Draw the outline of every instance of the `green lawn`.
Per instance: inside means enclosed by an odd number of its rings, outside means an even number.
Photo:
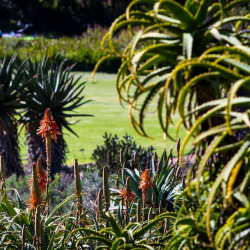
[[[95,117],[87,117],[79,118],[80,121],[76,124],[72,125],[72,129],[78,134],[79,138],[65,130],[64,129],[65,138],[69,148],[69,152],[67,156],[69,165],[72,165],[74,158],[78,159],[80,163],[86,163],[91,162],[91,155],[96,146],[102,144],[104,132],[116,134],[120,137],[126,133],[130,134],[138,144],[140,144],[145,147],[152,145],[157,149],[157,153],[161,154],[165,148],[169,149],[176,144],[170,140],[164,141],[163,138],[163,134],[160,128],[156,114],[153,114],[147,117],[145,124],[146,132],[154,138],[154,140],[142,137],[135,132],[130,124],[127,107],[124,108],[119,104],[114,82],[115,78],[115,74],[104,74],[100,73],[96,75],[95,79],[98,83],[90,83],[90,73],[83,73],[82,81],[87,81],[84,93],[86,100],[92,99],[93,101],[75,110],[79,113],[88,114],[93,114]],[[23,135],[21,139],[22,145],[21,151],[22,155],[22,158],[25,162],[26,154],[26,148]],[[177,114],[174,120],[176,124],[170,126],[170,132],[175,138],[175,128],[179,118]],[[183,139],[185,135],[185,130],[181,127],[179,135]],[[156,107],[156,102],[152,105]],[[75,73],[78,75],[81,73]],[[187,148],[189,151],[190,147]]]

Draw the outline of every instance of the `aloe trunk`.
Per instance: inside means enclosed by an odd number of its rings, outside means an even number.
[[[40,157],[43,168],[46,169],[46,150],[45,143],[41,137],[41,136],[36,134],[36,132],[39,127],[39,121],[35,121],[37,122],[32,122],[27,125],[27,130],[28,152],[28,161],[30,164],[37,161],[38,157],[39,159]],[[52,139],[51,146],[51,153],[52,157],[51,168],[51,174],[52,176],[56,173],[61,171],[66,161],[67,145],[64,139],[62,134],[61,134],[57,136],[57,143],[53,140]],[[59,132],[62,133],[62,128],[59,124],[58,126],[59,128]]]
[[[6,175],[7,177],[13,174],[16,174],[17,176],[24,175],[24,172],[22,166],[20,154],[19,155],[20,149],[18,143],[17,128],[17,124],[15,120],[13,119],[9,119],[10,123],[9,128],[4,128],[1,123],[0,126],[0,154],[3,158],[5,163],[6,169]]]

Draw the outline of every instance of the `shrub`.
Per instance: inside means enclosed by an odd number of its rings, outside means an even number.
[[[104,144],[97,147],[93,152],[92,157],[96,162],[97,167],[101,168],[106,165],[110,166],[111,170],[113,171],[118,169],[117,165],[119,163],[125,167],[130,169],[134,169],[138,164],[139,161],[144,167],[149,166],[152,157],[155,150],[156,149],[152,146],[145,148],[140,145],[137,145],[136,143],[130,135],[126,134],[120,139],[117,135],[112,136],[112,134],[105,133],[103,137],[104,139]]]
[[[60,55],[57,59],[59,64],[65,60],[71,65],[77,63],[74,70],[83,71],[92,71],[97,61],[107,54],[101,50],[100,43],[101,38],[105,33],[107,29],[97,26],[93,29],[89,28],[83,33],[81,37],[66,37],[56,38],[36,37],[29,39],[25,37],[17,38],[0,38],[0,58],[3,58],[5,53],[10,57],[15,53],[18,52],[17,60],[21,62],[29,56],[33,62],[35,57],[41,61],[46,51],[50,59],[51,63],[60,51]],[[128,32],[124,30],[119,35],[114,38],[115,47],[119,50],[123,49],[130,36]],[[101,69],[102,71],[111,72],[115,72],[117,69],[117,62],[107,62]]]

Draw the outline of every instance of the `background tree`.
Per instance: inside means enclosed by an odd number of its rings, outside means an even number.
[[[41,159],[43,166],[46,166],[46,153],[45,144],[40,135],[37,135],[37,130],[39,127],[39,123],[46,109],[50,108],[53,117],[59,129],[60,134],[57,137],[57,143],[52,140],[52,152],[51,171],[52,175],[62,169],[66,159],[67,145],[64,139],[62,129],[63,127],[72,133],[77,136],[69,125],[75,123],[68,120],[68,118],[75,117],[93,116],[89,115],[72,113],[76,108],[88,102],[84,100],[82,93],[85,87],[85,82],[79,83],[81,77],[75,78],[72,71],[74,65],[70,67],[66,67],[64,61],[59,65],[57,65],[56,61],[49,63],[49,59],[46,54],[40,63],[35,59],[33,64],[29,58],[27,73],[24,78],[24,82],[29,84],[22,91],[22,97],[28,105],[28,109],[20,121],[25,124],[26,128],[28,147],[28,161],[31,163],[36,162],[39,157]]]
[[[16,110],[25,108],[25,103],[22,102],[19,96],[19,92],[22,88],[20,85],[21,81],[24,71],[25,62],[21,64],[17,69],[16,64],[17,53],[9,60],[5,57],[0,64],[0,155],[2,155],[5,162],[6,168],[6,176],[9,176],[14,173],[18,176],[24,174],[21,164],[21,159],[19,153],[19,149],[17,133],[17,127],[18,125],[17,118],[18,114]]]

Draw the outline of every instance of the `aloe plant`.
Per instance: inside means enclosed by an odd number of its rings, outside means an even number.
[[[27,74],[25,75],[24,82],[28,83],[27,87],[22,90],[22,97],[27,103],[29,108],[24,114],[21,121],[26,127],[28,147],[28,156],[29,162],[34,162],[37,158],[41,158],[43,166],[45,163],[46,155],[45,146],[41,137],[35,133],[39,126],[39,120],[41,120],[46,109],[50,108],[52,114],[61,134],[58,137],[57,143],[52,142],[52,164],[51,166],[52,174],[61,170],[66,159],[67,146],[63,136],[62,128],[64,128],[75,135],[77,134],[71,129],[70,125],[76,123],[68,120],[68,119],[74,117],[81,117],[92,116],[92,115],[72,113],[75,109],[89,102],[84,100],[82,93],[85,87],[85,82],[78,83],[82,76],[75,78],[72,72],[74,65],[66,68],[66,61],[57,66],[56,59],[51,63],[49,63],[49,58],[46,54],[41,62],[39,62],[35,59],[33,63],[29,58]]]
[[[157,111],[160,125],[164,133],[164,138],[173,138],[168,131],[169,123],[172,122],[172,115],[176,108],[176,102],[179,96],[178,92],[183,88],[183,85],[177,85],[181,72],[170,81],[168,81],[170,75],[179,62],[200,56],[205,50],[221,45],[231,46],[234,45],[249,44],[249,39],[245,28],[250,21],[250,16],[231,16],[231,10],[238,7],[247,2],[242,0],[230,1],[227,5],[222,1],[200,0],[196,1],[190,0],[186,0],[184,5],[179,4],[178,1],[170,0],[149,1],[145,0],[140,1],[136,0],[131,2],[127,8],[126,13],[114,21],[108,32],[104,37],[102,43],[103,50],[107,51],[108,55],[98,62],[93,73],[93,77],[100,64],[107,59],[117,58],[121,60],[121,65],[116,78],[116,87],[120,102],[124,102],[128,103],[130,120],[133,127],[141,136],[149,136],[144,127],[144,121],[147,116],[150,105],[157,95],[160,94],[160,98],[157,106]],[[186,103],[189,111],[194,102],[200,105],[207,102],[221,97],[218,85],[209,81],[203,75],[202,83],[199,87],[193,86],[189,88],[190,96],[190,101]],[[127,27],[133,33],[133,39],[128,43],[123,51],[118,51],[114,46],[114,34]],[[210,125],[205,122],[202,126],[206,129]],[[187,72],[186,76],[187,80],[191,76]],[[199,75],[198,66],[195,75]],[[137,27],[135,32],[133,27]],[[218,121],[212,121],[213,124]]]
[[[204,148],[204,152],[198,164],[194,182],[190,182],[191,171],[188,178],[186,190],[182,194],[183,203],[180,210],[178,226],[172,240],[166,249],[177,249],[177,244],[190,245],[202,247],[209,246],[219,249],[235,249],[249,246],[249,216],[246,212],[250,198],[247,190],[249,186],[249,171],[248,164],[250,142],[249,137],[249,114],[250,100],[248,96],[238,96],[238,90],[249,90],[249,52],[249,48],[244,46],[225,47],[221,46],[208,49],[201,57],[181,62],[171,74],[169,82],[180,72],[186,73],[188,64],[188,72],[197,72],[197,68],[203,68],[199,75],[191,75],[189,80],[180,92],[177,103],[181,118],[180,123],[185,123],[191,115],[196,116],[199,111],[203,112],[203,116],[197,117],[196,122],[187,124],[190,131],[183,141],[180,151],[181,160],[186,144],[191,136],[195,134],[194,144],[198,146],[204,141],[211,142]],[[217,83],[213,85],[219,90],[223,89],[228,95],[221,99],[216,99],[201,105],[191,108],[189,112],[184,109],[183,104],[188,97],[188,89],[201,84],[204,77],[208,81]],[[214,118],[221,121],[218,125],[210,123],[210,127],[203,131],[201,125]],[[242,137],[235,141],[234,132],[246,130]],[[200,241],[187,240],[191,235],[195,235]],[[244,113],[239,112],[238,107],[247,108]],[[182,77],[176,83],[181,86],[183,81]]]
[[[1,233],[0,245],[2,249],[35,249],[39,250],[44,249],[53,249],[61,246],[64,250],[64,239],[67,237],[68,231],[75,229],[76,218],[72,216],[72,210],[60,217],[57,214],[63,205],[76,198],[75,194],[68,197],[59,204],[46,216],[43,215],[44,210],[44,206],[37,206],[35,210],[28,211],[17,190],[15,192],[18,202],[17,204],[13,204],[11,200],[7,199],[2,190],[0,190],[1,198],[1,204],[0,202],[1,209],[0,216],[1,220],[0,225],[0,235]],[[60,179],[57,178],[50,187],[49,191],[51,193],[54,183]]]
[[[168,157],[164,159],[165,155],[165,151],[159,161],[155,161],[154,157],[152,157],[151,163],[146,169],[141,165],[139,165],[138,169],[131,170],[126,168],[122,168],[121,176],[119,174],[119,180],[123,186],[125,182],[127,175],[131,180],[131,188],[135,193],[138,199],[142,202],[143,200],[143,191],[139,188],[142,180],[142,173],[147,169],[149,170],[149,175],[152,179],[152,188],[148,188],[146,199],[146,205],[153,206],[158,209],[160,204],[161,203],[164,208],[167,208],[167,211],[173,211],[174,204],[175,198],[182,189],[182,179],[180,167],[178,164],[173,164],[172,161],[172,150]],[[111,189],[115,192],[118,190]]]
[[[81,246],[81,244],[88,248],[92,249],[103,248],[112,250],[119,249],[164,249],[164,238],[157,234],[159,227],[159,222],[167,218],[175,218],[176,215],[171,213],[165,213],[158,216],[152,220],[142,225],[139,223],[129,223],[125,229],[121,229],[116,220],[109,211],[106,215],[109,221],[110,228],[104,229],[97,231],[86,228],[80,228],[73,230],[69,235],[68,233],[67,240],[74,236],[77,240],[75,246],[76,249]],[[147,233],[150,229],[154,231],[154,237]],[[93,248],[93,242],[97,242],[97,245]],[[81,233],[89,234],[86,236],[81,236]]]
[[[0,153],[4,159],[6,166],[6,176],[10,176],[11,174],[15,173],[19,176],[24,174],[22,167],[21,160],[19,153],[20,149],[18,143],[17,129],[18,123],[17,119],[19,115],[17,111],[26,107],[24,102],[20,99],[20,92],[22,88],[21,83],[22,77],[24,73],[25,66],[25,62],[18,66],[17,63],[17,54],[15,54],[9,59],[5,56],[3,60],[0,64]]]

